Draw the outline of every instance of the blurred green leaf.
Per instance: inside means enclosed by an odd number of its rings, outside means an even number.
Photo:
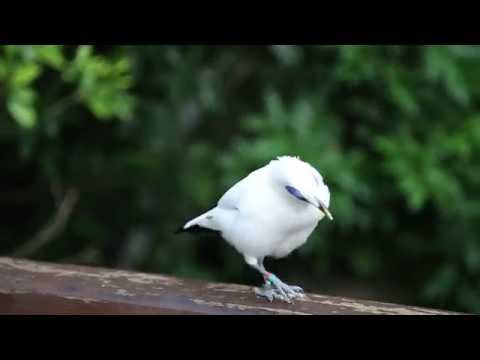
[[[65,62],[65,58],[62,52],[62,47],[57,45],[52,45],[54,46],[48,45],[50,46],[42,46],[39,52],[39,57],[44,61],[51,66],[56,69],[61,69]]]
[[[34,107],[35,95],[34,91],[30,89],[26,88],[22,88],[17,90],[11,94],[7,101],[7,106],[8,110],[17,123],[24,128],[31,128],[36,125],[37,115]]]
[[[25,63],[16,68],[12,76],[10,84],[13,88],[19,88],[24,87],[30,85],[32,81],[36,79],[40,73],[41,69],[39,66],[34,63]]]

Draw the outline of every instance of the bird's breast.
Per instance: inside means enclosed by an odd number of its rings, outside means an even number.
[[[255,190],[244,193],[234,210],[229,211],[230,221],[226,222],[230,225],[222,231],[223,237],[241,253],[256,257],[269,256],[284,256],[305,242],[321,218],[321,212],[313,206],[308,205],[295,199],[290,199],[288,194],[277,193],[268,186],[258,186]]]

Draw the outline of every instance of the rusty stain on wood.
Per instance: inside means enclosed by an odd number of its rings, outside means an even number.
[[[161,275],[74,265],[55,264],[3,257],[0,257],[0,314],[197,314],[252,315],[370,314],[393,315],[437,315],[458,314],[453,312],[369,301],[310,294],[292,304],[278,302],[268,303],[263,299],[256,299],[252,287],[233,284],[207,283]]]

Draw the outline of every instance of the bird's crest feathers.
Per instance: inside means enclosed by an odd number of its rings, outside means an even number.
[[[270,161],[269,165],[278,166],[282,168],[289,168],[291,172],[294,169],[310,169],[314,175],[319,181],[323,181],[322,175],[313,166],[308,163],[304,161],[298,156],[283,155],[285,156],[279,156],[275,159]]]

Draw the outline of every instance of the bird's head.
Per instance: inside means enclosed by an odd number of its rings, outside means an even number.
[[[272,177],[276,184],[280,186],[281,190],[296,200],[301,202],[307,206],[313,206],[320,211],[331,220],[334,220],[328,208],[330,204],[330,194],[328,186],[324,182],[322,177],[317,170],[307,163],[295,157],[286,156],[282,156],[271,162]]]

